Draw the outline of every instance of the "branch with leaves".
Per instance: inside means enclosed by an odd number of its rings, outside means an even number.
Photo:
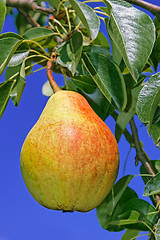
[[[142,162],[143,172],[142,176],[147,188],[144,193],[151,198],[153,205],[137,196],[136,192],[128,186],[133,177],[129,174],[119,179],[108,196],[97,209],[98,220],[103,228],[110,231],[120,231],[126,229],[125,238],[129,237],[132,228],[136,229],[134,238],[138,235],[140,231],[149,231],[149,235],[155,238],[156,234],[156,229],[159,223],[159,212],[156,205],[159,205],[159,185],[155,186],[155,181],[160,182],[160,160],[150,160],[142,148],[135,123],[133,119],[136,114],[145,127],[149,137],[152,137],[156,147],[160,147],[160,73],[156,71],[160,61],[160,42],[159,25],[151,20],[146,13],[138,10],[129,3],[134,4],[150,11],[159,18],[160,7],[138,0],[133,1],[129,0],[121,1],[105,0],[103,7],[99,1],[94,9],[86,4],[91,0],[83,2],[74,0],[64,1],[54,1],[55,6],[50,5],[46,8],[37,5],[36,1],[16,0],[7,0],[6,5],[2,3],[0,8],[5,10],[0,16],[0,30],[5,19],[6,6],[15,7],[20,11],[15,17],[18,28],[22,34],[9,33],[0,34],[0,76],[5,71],[5,80],[0,85],[0,116],[2,116],[10,98],[15,106],[18,106],[25,87],[27,76],[43,69],[47,70],[48,81],[43,85],[43,94],[50,96],[53,92],[50,87],[55,88],[55,81],[52,72],[63,74],[65,81],[63,88],[72,91],[76,91],[83,95],[99,117],[104,120],[109,116],[114,117],[115,127],[115,136],[118,143],[123,134],[129,144],[136,149],[136,160]],[[110,40],[100,30],[101,20],[103,20]],[[42,66],[36,70],[31,70],[34,65]],[[130,124],[132,135],[126,128]],[[56,85],[55,91],[60,90]],[[23,19],[29,22],[24,24]],[[123,11],[120,15],[119,8]],[[34,27],[30,28],[28,23]],[[146,71],[148,78],[146,82]]]
[[[137,127],[136,126],[133,117],[130,121],[130,126],[132,131],[132,135],[134,140],[136,152],[136,161],[141,162],[146,172],[147,173],[154,177],[156,175],[152,168],[150,164],[150,160],[147,155],[144,151],[141,145],[138,135]],[[155,198],[157,205],[158,210],[160,207],[160,199],[159,195],[155,195]]]

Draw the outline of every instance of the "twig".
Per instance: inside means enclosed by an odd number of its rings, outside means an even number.
[[[23,8],[25,10],[30,10],[35,11],[42,12],[46,14],[51,14],[55,13],[55,9],[53,8],[45,8],[37,5],[37,3],[33,0],[6,0],[6,5],[10,7],[19,8]]]
[[[139,140],[137,128],[135,124],[133,117],[130,122],[131,132],[132,130],[132,135],[134,140],[136,152],[136,159],[137,159],[141,162],[147,173],[151,174],[151,175],[155,176],[155,174],[151,167],[147,157],[143,150]]]
[[[30,24],[34,27],[40,27],[40,26],[32,17],[29,13],[25,11],[21,8],[17,8],[19,12],[23,15],[28,22]]]
[[[135,5],[143,8],[149,11],[156,16],[157,16],[157,17],[160,22],[160,6],[154,5],[156,4],[149,3],[143,0],[125,0],[125,1]]]
[[[54,62],[54,58],[52,57],[51,57],[52,61],[50,61],[47,62],[47,76],[50,84],[54,92],[55,93],[60,90],[62,90],[60,88],[55,81],[53,76],[52,73],[52,62],[53,60]]]
[[[149,160],[142,147],[139,140],[137,128],[135,124],[133,117],[130,122],[130,125],[132,133],[133,139],[135,144],[136,154],[136,159],[138,159],[142,164],[147,173],[152,174],[150,175],[155,176],[155,174],[149,162]],[[157,204],[157,206],[160,212],[160,199],[159,195],[156,194],[155,196],[155,200]]]

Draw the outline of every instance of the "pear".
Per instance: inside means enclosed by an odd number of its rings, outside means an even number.
[[[115,138],[111,131],[92,109],[84,97],[78,93],[73,91],[61,90],[52,95],[48,101],[39,119],[27,136],[22,147],[21,156],[21,170],[24,181],[29,191],[36,201],[47,208],[57,210],[86,212],[96,208],[104,199],[110,191],[114,184],[118,173],[119,163],[119,153],[117,143]]]

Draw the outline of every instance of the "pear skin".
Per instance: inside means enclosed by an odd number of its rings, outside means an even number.
[[[93,110],[83,96],[75,92],[62,90],[57,92],[50,97],[39,119],[27,136],[22,147],[21,156],[21,170],[24,181],[29,191],[36,201],[47,208],[57,210],[86,212],[96,208],[104,199],[108,194],[115,183],[119,167],[119,153],[117,143],[115,137],[107,126],[98,116]]]

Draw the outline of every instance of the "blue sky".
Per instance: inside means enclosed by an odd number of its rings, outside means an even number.
[[[31,75],[26,79],[27,83],[19,107],[15,108],[11,101],[9,103],[4,115],[0,121],[0,161],[1,159],[0,171],[0,240],[45,240],[43,239],[52,240],[86,240],[90,239],[95,240],[103,240],[110,239],[119,240],[123,234],[123,232],[117,233],[111,233],[101,228],[96,217],[96,210],[86,213],[64,213],[47,209],[39,205],[32,197],[28,191],[23,181],[20,170],[20,153],[23,142],[27,134],[39,117],[40,114],[46,103],[48,98],[42,95],[42,86],[47,79],[45,70]],[[159,159],[159,152],[154,145],[152,139],[149,139],[148,135],[138,119],[136,119],[137,126],[140,127],[139,130],[140,138],[144,144],[144,148],[148,154],[153,159]],[[123,136],[119,144],[120,154],[120,169],[118,179],[123,176],[123,166],[129,149],[129,145]],[[134,164],[135,151],[132,149],[126,169],[126,174],[139,174],[139,166],[136,168]],[[144,186],[140,177],[135,177],[129,186],[136,190],[140,198],[142,198]],[[11,16],[9,16],[6,21],[2,32],[10,31],[16,32],[13,20]],[[114,121],[109,117],[106,122],[114,133]],[[57,83],[62,83],[62,79],[56,74]],[[157,3],[157,1],[155,0],[147,2]],[[146,236],[139,239],[146,240]],[[2,75],[0,82],[4,80]]]

